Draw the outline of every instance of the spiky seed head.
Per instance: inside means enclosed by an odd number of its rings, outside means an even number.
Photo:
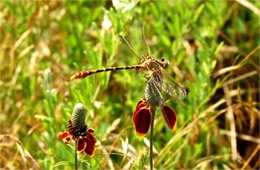
[[[85,127],[85,121],[86,113],[86,109],[84,105],[80,103],[79,103],[75,105],[73,111],[71,120],[72,122],[73,127],[77,129],[81,129]]]
[[[140,151],[139,154],[138,159],[135,161],[134,162],[133,169],[136,170],[145,169],[145,165],[149,157],[148,152],[148,151],[144,149]]]

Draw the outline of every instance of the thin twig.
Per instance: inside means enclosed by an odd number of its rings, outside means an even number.
[[[249,135],[236,133],[231,133],[233,132],[223,129],[221,129],[221,133],[225,134],[223,135],[233,136],[237,138],[239,138],[243,140],[248,141],[259,144],[260,146],[260,139]]]
[[[222,84],[224,85],[221,86],[225,87],[226,86],[242,80],[255,75],[260,74],[255,70],[250,72],[249,72],[239,76],[235,78],[229,80]]]
[[[259,148],[260,150],[260,145],[258,145],[254,151],[246,161],[241,169],[243,170],[244,169],[248,166],[249,163],[258,152]]]
[[[238,3],[249,9],[257,15],[260,16],[260,10],[255,6],[253,4],[246,0],[236,0]]]
[[[230,131],[235,134],[236,132],[235,122],[234,113],[233,111],[231,98],[229,88],[228,90],[228,86],[224,86],[224,90],[226,101],[228,108],[226,116],[229,121],[230,125],[229,124],[230,128]],[[232,159],[233,161],[237,160],[237,141],[235,136],[230,136],[231,147],[232,155]]]

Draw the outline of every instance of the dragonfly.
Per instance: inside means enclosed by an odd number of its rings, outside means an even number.
[[[161,59],[157,59],[150,55],[149,51],[149,47],[145,37],[144,31],[144,27],[142,26],[141,25],[142,39],[146,48],[146,55],[137,52],[130,42],[128,42],[124,36],[120,35],[119,36],[126,44],[136,55],[140,57],[140,63],[136,65],[127,66],[111,67],[92,70],[88,70],[79,72],[74,74],[70,77],[70,80],[73,80],[85,78],[91,75],[96,74],[103,72],[113,71],[124,70],[135,70],[139,72],[143,72],[144,73],[144,77],[151,83],[151,82],[155,84],[155,87],[159,87],[157,88],[161,89],[157,91],[162,91],[164,92],[169,96],[173,98],[178,98],[182,99],[185,98],[187,93],[185,87],[176,81],[168,74],[166,70],[170,62],[163,57]],[[156,92],[155,94],[157,95],[161,95],[160,93]]]

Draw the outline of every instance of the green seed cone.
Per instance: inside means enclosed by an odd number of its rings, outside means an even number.
[[[73,111],[71,120],[72,122],[73,127],[77,128],[75,129],[80,129],[85,127],[85,121],[86,113],[86,109],[84,105],[80,103],[79,103],[75,105]]]

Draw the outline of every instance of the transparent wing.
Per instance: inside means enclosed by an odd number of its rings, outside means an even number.
[[[125,34],[123,34],[119,35],[120,43],[119,53],[120,55],[124,54],[128,57],[125,57],[125,60],[128,64],[131,63],[133,64],[133,61],[137,61],[132,59],[134,58],[138,59],[139,62],[144,60],[149,54],[149,48],[146,39],[145,35],[144,26],[139,22],[134,22],[132,25],[125,28]]]
[[[162,81],[160,82],[155,81],[154,83],[157,84],[158,87],[161,87],[161,91],[165,93],[171,98],[182,99],[186,97],[187,93],[185,87],[184,87],[179,83],[174,80],[161,66],[158,71],[160,71],[162,74]]]
[[[134,62],[133,61],[133,57],[140,60],[136,60],[139,61],[143,60],[146,56],[145,54],[146,52],[144,49],[145,44],[142,43],[142,27],[136,25],[132,25],[130,26],[125,28],[126,32],[127,33],[119,35],[120,42],[119,55],[127,55],[127,59],[126,57],[125,60],[130,63]]]
[[[186,97],[187,93],[187,92],[184,86],[183,86],[179,83],[174,80],[164,69],[162,69],[163,77],[162,90],[172,97],[175,98],[184,99]]]
[[[144,57],[147,57],[145,56],[149,55],[149,48],[146,42],[144,31],[144,26],[139,22],[134,22],[129,29],[129,35],[128,37],[131,43],[136,50]]]

